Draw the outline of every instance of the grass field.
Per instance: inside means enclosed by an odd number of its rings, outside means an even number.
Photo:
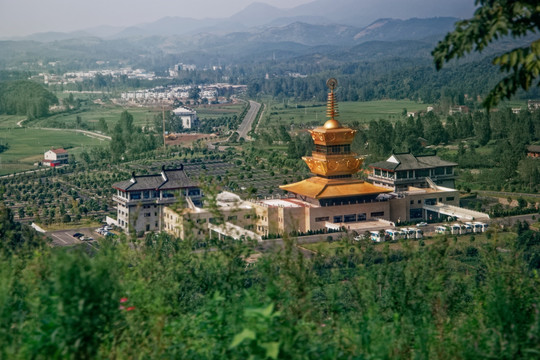
[[[0,115],[0,128],[2,132],[1,134],[0,132],[0,137],[4,136],[3,135],[3,132],[6,131],[11,128],[16,128],[19,121],[22,120],[26,119],[26,116],[8,115]]]
[[[97,124],[100,118],[104,118],[107,123],[109,128],[112,128],[120,118],[122,112],[126,110],[133,116],[135,125],[140,126],[153,126],[155,116],[161,116],[161,109],[157,108],[121,107],[122,106],[105,105],[107,106],[93,106],[83,111],[76,113],[61,113],[33,121],[30,126],[49,127],[53,127],[55,123],[61,122],[66,123],[70,128],[75,126],[77,116],[80,116],[83,122],[90,124]],[[237,104],[227,105],[202,105],[199,107],[195,107],[197,114],[200,118],[216,118],[222,116],[230,116],[241,113],[245,105],[243,104]]]
[[[120,118],[120,114],[126,109],[134,118],[134,124],[140,126],[145,126],[148,122],[149,126],[153,126],[154,116],[162,111],[158,109],[142,108],[123,108],[119,106],[94,106],[86,110],[76,113],[61,113],[33,121],[30,126],[49,127],[53,127],[52,123],[63,122],[67,124],[71,124],[71,127],[75,127],[76,120],[77,116],[80,116],[83,122],[90,124],[97,124],[100,118],[104,118],[111,129]]]
[[[236,104],[228,104],[206,105],[201,105],[194,108],[197,112],[198,118],[216,118],[224,116],[228,116],[239,115],[243,110],[246,105],[243,103]]]
[[[405,100],[379,100],[381,101],[359,102],[339,102],[338,107],[340,115],[338,118],[342,123],[349,124],[354,121],[358,121],[364,123],[382,118],[392,120],[400,119],[404,107],[409,111],[415,111],[426,110],[426,104]],[[260,127],[275,126],[281,124],[287,125],[296,124],[300,126],[305,125],[322,125],[326,120],[326,103],[289,103],[288,105],[283,103],[269,102],[266,109]]]
[[[9,144],[9,149],[0,154],[0,175],[27,170],[35,168],[34,164],[42,159],[44,152],[53,147],[63,147],[67,149],[70,155],[79,154],[85,147],[98,146],[109,143],[104,141],[89,137],[82,134],[73,132],[68,130],[64,131],[43,130],[28,128],[14,128],[7,130],[0,131],[0,142]]]

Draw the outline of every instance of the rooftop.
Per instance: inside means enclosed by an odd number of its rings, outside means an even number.
[[[57,154],[63,154],[68,152],[65,149],[61,148],[57,149],[53,149],[49,150]]]
[[[311,198],[318,199],[368,195],[392,192],[391,190],[381,187],[373,185],[370,183],[354,179],[328,179],[316,176],[304,180],[296,183],[280,186],[280,189]]]
[[[540,145],[528,145],[527,148],[528,151],[531,152],[540,152]]]
[[[368,165],[373,168],[377,168],[394,171],[403,170],[426,169],[448,166],[457,166],[457,163],[446,161],[435,155],[426,155],[416,156],[410,153],[399,153],[393,155],[385,161],[381,161]]]
[[[167,170],[163,167],[160,174],[150,175],[143,175],[137,176],[133,172],[131,179],[119,182],[113,184],[113,188],[123,191],[159,190],[174,190],[183,188],[198,187],[195,183],[191,181],[184,171],[182,164],[181,167],[177,169],[169,169]]]

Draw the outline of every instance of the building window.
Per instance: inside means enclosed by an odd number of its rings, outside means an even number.
[[[355,222],[356,220],[356,214],[351,214],[347,215],[344,215],[344,222]]]
[[[446,197],[446,201],[454,201],[455,198],[453,197]]]
[[[410,204],[413,205],[414,204],[414,200],[410,200]]]
[[[200,194],[200,190],[198,189],[191,189],[189,190],[188,191],[188,196],[199,196]]]
[[[341,216],[334,216],[333,218],[333,222],[335,223],[339,223],[343,222],[343,217]]]
[[[371,215],[371,217],[380,217],[384,216],[384,212],[372,212]]]
[[[425,204],[428,205],[435,205],[437,201],[437,199],[436,198],[433,198],[429,199],[425,199]]]
[[[419,204],[421,204],[421,200],[420,199],[416,202]]]
[[[410,217],[411,219],[415,219],[422,218],[422,210],[421,208],[419,209],[410,209]]]
[[[146,217],[150,217],[151,215],[151,213],[145,213],[144,216]]]
[[[382,175],[381,174],[381,170],[379,169],[374,169],[374,174],[378,176]]]
[[[237,216],[235,215],[231,216],[228,216],[227,221],[233,221],[237,220]]]
[[[360,213],[362,214],[357,214],[357,221],[365,221],[366,219],[366,213]]]
[[[328,221],[329,219],[329,217],[316,217],[315,220],[315,222],[319,222]]]

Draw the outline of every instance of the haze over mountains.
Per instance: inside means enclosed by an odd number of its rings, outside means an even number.
[[[237,13],[227,18],[213,18],[197,19],[186,17],[168,16],[152,22],[137,24],[129,27],[105,26],[97,26],[67,33],[55,32],[39,33],[16,39],[21,40],[52,41],[85,36],[95,36],[106,39],[153,36],[190,35],[201,33],[208,33],[222,35],[233,32],[246,31],[252,32],[271,27],[286,26],[296,22],[318,25],[338,24],[362,28],[381,18],[407,19],[412,18],[447,17],[463,18],[471,16],[475,8],[472,0],[459,0],[443,2],[430,0],[410,0],[406,2],[399,0],[317,0],[289,9],[282,9],[263,3],[253,3]]]

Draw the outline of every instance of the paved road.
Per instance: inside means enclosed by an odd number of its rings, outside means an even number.
[[[238,129],[239,138],[243,137],[244,139],[249,140],[247,133],[251,130],[252,124],[256,117],[258,113],[261,106],[261,104],[251,100],[248,102],[250,103],[250,107],[246,115],[243,120]]]

